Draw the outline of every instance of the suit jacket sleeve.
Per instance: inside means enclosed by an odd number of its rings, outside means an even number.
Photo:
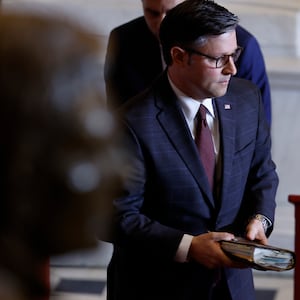
[[[264,57],[259,44],[256,38],[251,34],[243,28],[239,26],[237,29],[237,36],[238,44],[243,47],[243,51],[237,63],[237,72],[236,77],[247,79],[251,81],[258,86],[261,92],[264,109],[269,125],[271,124],[271,95],[269,81],[265,65]]]

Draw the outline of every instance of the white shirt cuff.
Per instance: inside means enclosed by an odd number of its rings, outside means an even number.
[[[182,239],[177,250],[175,257],[175,261],[180,262],[182,263],[187,262],[187,258],[189,249],[192,241],[193,237],[192,235],[184,234]]]

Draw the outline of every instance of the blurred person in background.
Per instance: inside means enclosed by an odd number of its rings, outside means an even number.
[[[118,127],[115,116],[107,110],[104,94],[100,87],[99,54],[103,49],[98,40],[90,33],[64,18],[26,14],[2,12],[0,16],[0,97],[1,101],[0,130],[1,141],[0,152],[1,167],[0,252],[0,299],[17,299],[34,300],[47,299],[50,293],[49,272],[49,257],[75,250],[96,247],[99,239],[105,239],[111,214],[110,201],[116,195],[125,173],[125,153],[120,146],[118,136]]]

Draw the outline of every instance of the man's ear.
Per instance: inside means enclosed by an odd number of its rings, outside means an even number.
[[[182,64],[186,58],[186,53],[187,55],[186,51],[181,48],[177,46],[176,46],[171,49],[171,54],[173,63]]]

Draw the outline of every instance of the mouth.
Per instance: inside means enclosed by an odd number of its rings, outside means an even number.
[[[219,83],[223,85],[228,85],[230,80],[230,78],[228,78],[226,79],[220,80]]]
[[[229,84],[229,81],[220,81],[219,84],[226,86]]]

